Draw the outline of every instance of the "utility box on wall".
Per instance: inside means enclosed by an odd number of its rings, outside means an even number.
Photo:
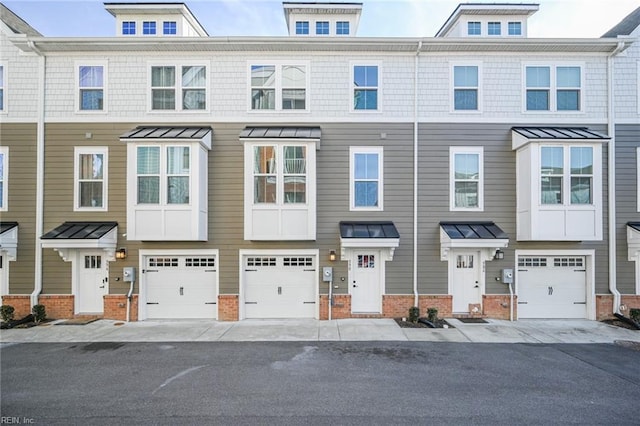
[[[127,267],[123,268],[123,281],[126,282],[135,282],[135,276],[136,268],[134,267]]]
[[[513,284],[513,269],[502,269],[502,282],[505,284]]]

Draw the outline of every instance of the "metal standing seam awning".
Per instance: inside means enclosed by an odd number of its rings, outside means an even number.
[[[640,221],[636,222],[627,222],[627,235],[628,257],[628,261],[636,261],[640,256]]]
[[[441,260],[444,261],[448,260],[449,249],[454,248],[481,249],[488,251],[487,258],[491,259],[498,249],[507,247],[509,242],[507,234],[493,222],[489,221],[472,221],[464,222],[444,221],[440,223]]]
[[[69,249],[101,249],[105,251],[109,261],[115,259],[115,250],[117,242],[117,222],[109,221],[97,221],[93,222],[65,222],[48,232],[44,234],[41,238],[43,248],[51,248],[57,251],[66,262],[68,259]]]
[[[515,150],[520,148],[531,142],[555,142],[578,141],[593,143],[604,143],[612,138],[592,130],[586,127],[570,127],[548,126],[515,126],[511,128],[512,132],[512,149]]]
[[[9,261],[15,260],[17,256],[18,234],[18,222],[0,222],[0,251],[3,251],[7,253],[7,257]]]
[[[316,141],[316,150],[320,150],[321,128],[316,126],[247,126],[242,131],[239,136],[240,141],[272,139],[298,140],[305,141]]]
[[[211,140],[213,132],[212,128],[208,126],[139,126],[119,136],[122,142],[147,142],[151,141],[162,142],[198,142],[209,151],[212,147]]]
[[[360,248],[375,248],[386,249],[387,259],[392,261],[395,249],[399,246],[399,234],[393,222],[389,221],[341,221],[339,224],[340,232],[341,254],[341,260],[349,260],[345,249]]]

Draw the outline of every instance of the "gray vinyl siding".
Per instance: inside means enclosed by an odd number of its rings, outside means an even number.
[[[109,293],[122,294],[128,292],[128,285],[121,281],[123,266],[138,266],[139,249],[219,249],[219,294],[237,294],[239,290],[239,249],[319,249],[318,267],[329,266],[328,254],[331,249],[340,253],[339,220],[393,220],[400,233],[400,247],[396,248],[394,260],[386,264],[386,294],[409,294],[412,290],[412,259],[413,165],[412,161],[413,131],[412,124],[319,124],[323,131],[319,149],[316,153],[317,217],[317,241],[244,241],[244,150],[238,136],[246,124],[207,123],[214,128],[208,168],[209,217],[208,228],[209,238],[207,242],[152,242],[126,241],[126,229],[126,145],[118,139],[120,135],[133,128],[136,124],[75,124],[63,123],[46,125],[47,158],[45,192],[45,232],[68,220],[106,220],[118,222],[118,247],[128,247],[128,259],[110,263]],[[349,212],[349,146],[384,146],[384,212]],[[108,188],[108,212],[73,212],[74,146],[105,146],[109,147]],[[44,249],[43,294],[71,293],[71,262],[65,262],[51,249]],[[347,262],[333,262],[336,293],[347,293]],[[320,283],[320,293],[327,293],[326,284]],[[86,132],[92,134],[91,140],[85,137]],[[381,139],[381,133],[386,133],[386,139]]]
[[[439,222],[444,220],[467,221],[489,220],[494,222],[509,235],[509,246],[505,250],[505,260],[487,262],[485,272],[486,294],[508,294],[508,287],[494,279],[500,275],[501,268],[516,268],[515,250],[534,249],[558,250],[563,249],[596,249],[595,282],[596,293],[608,293],[607,225],[607,146],[603,151],[603,242],[516,242],[516,154],[511,147],[511,127],[518,124],[420,124],[419,129],[419,171],[418,278],[419,294],[448,294],[448,263],[440,260],[440,245]],[[484,147],[484,212],[471,212],[449,211],[449,146]],[[606,133],[606,127],[595,125],[591,129]]]
[[[638,190],[637,186],[638,178],[638,168],[637,149],[640,145],[640,124],[634,125],[616,125],[616,209],[617,217],[616,221],[617,273],[617,288],[623,294],[635,294],[635,283],[637,278],[635,274],[635,262],[628,261],[627,233],[627,221],[640,221],[640,212],[638,212]]]
[[[17,257],[15,261],[7,262],[9,269],[9,294],[30,294],[34,289],[34,272],[35,224],[36,174],[36,125],[31,123],[27,124],[5,124],[0,124],[1,145],[9,148],[8,203],[8,211],[0,212],[1,221],[13,221],[18,222],[18,238]]]

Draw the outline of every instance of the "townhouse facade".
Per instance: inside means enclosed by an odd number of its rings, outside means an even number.
[[[287,37],[211,37],[185,4],[104,3],[115,22],[114,38],[46,38],[5,7],[1,6],[0,239],[2,302],[25,314],[38,302],[56,319],[92,314],[114,319],[191,318],[195,319],[401,317],[413,306],[438,308],[440,316],[473,315],[501,318],[604,318],[640,305],[639,58],[637,10],[601,39],[535,39],[527,36],[527,19],[539,9],[537,4],[460,4],[433,38],[361,38],[356,35],[362,9],[361,3],[284,3]]]

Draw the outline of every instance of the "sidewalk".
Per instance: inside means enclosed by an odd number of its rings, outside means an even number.
[[[417,341],[495,343],[613,343],[617,341],[627,341],[640,343],[640,331],[630,330],[588,320],[521,320],[513,322],[489,319],[486,324],[465,324],[455,319],[446,319],[455,328],[443,329],[416,329],[399,327],[393,319],[344,319],[328,321],[295,319],[291,320],[244,320],[236,322],[221,322],[210,320],[152,320],[126,323],[121,321],[101,320],[83,325],[63,325],[58,321],[26,329],[0,330],[0,343],[43,342],[203,342],[220,341],[229,342],[252,341]]]

